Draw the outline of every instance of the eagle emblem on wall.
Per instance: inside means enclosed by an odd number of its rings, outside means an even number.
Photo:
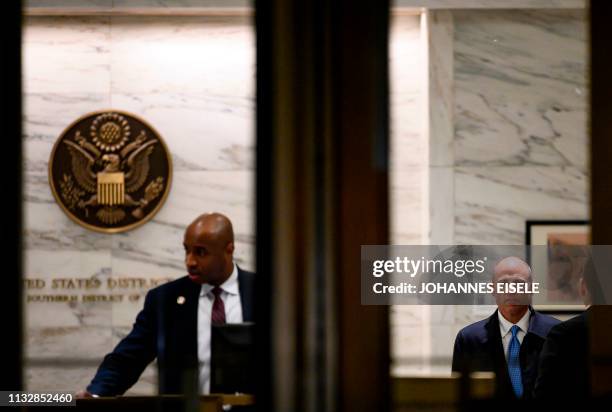
[[[129,113],[114,110],[87,114],[67,127],[56,142],[49,163],[49,180],[56,200],[71,219],[90,229],[109,233],[125,231],[143,224],[157,212],[165,200],[171,183],[171,159],[165,144],[157,132],[144,121]]]

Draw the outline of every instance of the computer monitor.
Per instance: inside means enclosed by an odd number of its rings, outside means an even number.
[[[213,325],[211,332],[211,374],[210,393],[223,393],[227,394],[242,393],[254,394],[254,323]]]

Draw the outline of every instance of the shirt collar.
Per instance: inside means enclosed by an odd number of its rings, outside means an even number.
[[[239,294],[238,281],[238,273],[237,266],[234,262],[232,272],[229,277],[224,283],[219,286],[223,291],[229,293],[227,294],[235,295]],[[205,296],[210,293],[214,286],[209,284],[202,284],[200,294],[200,296]]]
[[[500,326],[500,330],[502,338],[508,334],[514,324],[509,321],[503,316],[498,309],[498,317]],[[523,332],[527,333],[529,325],[530,310],[528,309],[520,320],[516,324]]]

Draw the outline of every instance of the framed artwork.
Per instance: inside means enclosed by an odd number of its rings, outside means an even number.
[[[586,254],[575,253],[581,249],[574,246],[588,246],[590,242],[590,225],[588,221],[576,220],[539,220],[526,222],[526,244],[548,246],[547,248],[533,248],[529,256],[529,262],[534,274],[544,290],[545,296],[534,296],[533,305],[536,310],[552,313],[577,313],[583,311],[584,307],[578,291],[578,284],[586,259]],[[571,255],[562,251],[571,250]],[[562,246],[570,246],[566,250]]]

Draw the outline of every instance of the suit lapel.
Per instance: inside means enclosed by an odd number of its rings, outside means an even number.
[[[502,368],[506,371],[506,362],[500,331],[498,315],[496,310],[489,319],[486,325],[487,332],[488,346],[491,356],[493,360],[496,372],[497,370]]]
[[[497,380],[497,391],[507,397],[509,392],[513,394],[509,378],[506,359],[504,352],[500,329],[498,314],[497,309],[489,319],[486,325],[488,341],[488,347],[493,363],[493,369],[496,374]]]
[[[250,276],[238,267],[238,274],[239,290],[241,302],[243,318],[243,322],[254,322],[253,300],[254,290],[253,280],[253,276]]]
[[[537,374],[539,355],[545,340],[545,332],[541,323],[541,316],[530,307],[530,318],[528,330],[521,345],[519,357],[523,380],[523,385],[525,389],[533,388]],[[530,393],[526,392],[524,397],[531,397]]]
[[[186,278],[186,281],[181,284],[174,294],[176,296],[171,296],[170,304],[175,307],[176,314],[173,318],[177,323],[176,328],[174,328],[177,340],[177,344],[183,355],[182,358],[189,364],[197,364],[197,338],[198,326],[197,322],[199,295],[202,286],[197,284]]]

